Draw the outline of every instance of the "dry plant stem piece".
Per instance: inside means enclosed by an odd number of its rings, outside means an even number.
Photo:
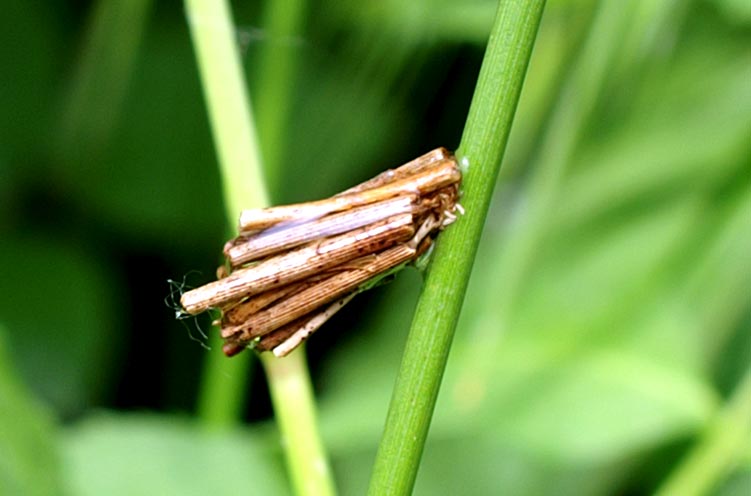
[[[439,147],[397,168],[387,170],[372,178],[340,193],[334,196],[342,196],[367,190],[377,188],[382,186],[434,167],[438,163],[447,160],[454,160],[453,154],[443,147]]]
[[[310,286],[314,281],[305,280],[297,283],[292,283],[277,289],[268,291],[233,304],[222,309],[222,317],[221,321],[222,325],[233,325],[241,323],[251,315],[267,307],[277,301],[283,298]]]
[[[376,275],[412,259],[416,250],[405,243],[401,243],[378,254],[375,260],[365,268],[344,271],[325,280],[286,299],[279,303],[259,312],[248,319],[241,325],[226,327],[221,330],[222,338],[248,342],[272,331],[310,312],[347,294]]]
[[[239,237],[237,243],[229,244],[225,249],[225,254],[233,267],[276,253],[293,248],[310,241],[351,231],[398,214],[411,213],[416,207],[412,207],[418,198],[414,195],[407,195],[357,208],[310,222],[294,222],[278,224],[246,239]]]
[[[321,312],[317,310],[309,314],[279,328],[251,342],[248,347],[259,352],[270,351],[288,339],[300,329]],[[238,344],[243,345],[243,342],[238,342]],[[228,343],[233,341],[227,341]]]
[[[332,275],[345,266],[341,265],[310,277],[302,281],[294,283],[234,302],[226,306],[221,308],[222,314],[222,318],[215,324],[228,325],[234,325],[243,322],[251,315],[269,306],[276,301],[300,291]]]
[[[251,267],[239,269],[225,278],[184,293],[180,302],[187,313],[196,314],[213,307],[218,307],[253,294],[257,294],[295,282],[363,255],[369,254],[409,239],[414,233],[412,214],[401,214],[345,234],[315,242],[303,247],[263,261]]]
[[[378,202],[400,196],[413,194],[423,196],[440,189],[458,183],[461,178],[461,173],[453,157],[439,161],[432,167],[385,184],[376,188],[339,195],[324,200],[263,209],[243,211],[240,218],[240,231],[252,231],[266,228],[281,222],[295,222],[308,219],[316,219],[328,214]]]
[[[342,298],[322,311],[315,310],[309,314],[279,328],[253,341],[251,347],[258,352],[275,350],[275,354],[280,357],[285,356],[322,325],[360,292],[368,288],[368,282],[348,295]],[[337,271],[358,269],[373,270],[367,266],[376,259],[377,255],[373,254],[342,265],[332,270]],[[244,342],[232,342],[228,340],[224,349],[227,356],[232,356],[246,347]],[[296,343],[292,346],[288,344],[277,349],[283,343],[289,340]],[[430,239],[425,239],[421,245],[430,245]],[[302,284],[295,285],[295,292],[297,292]],[[419,248],[415,256],[419,256],[423,253]],[[226,322],[225,325],[232,325],[238,322]],[[312,284],[304,284],[309,288]]]
[[[355,291],[338,300],[321,311],[315,311],[260,338],[252,347],[257,351],[273,351],[276,356],[285,356],[295,348],[305,339],[314,332],[358,294],[359,292]],[[296,343],[291,346],[288,343]]]
[[[319,313],[298,329],[287,339],[277,346],[273,348],[274,355],[278,357],[284,357],[296,348],[315,331],[319,328],[350,301],[355,297],[356,291],[328,306],[324,311]]]

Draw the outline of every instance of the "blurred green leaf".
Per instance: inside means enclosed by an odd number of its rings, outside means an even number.
[[[121,415],[102,413],[67,427],[64,438],[65,470],[72,493],[82,496],[153,494],[205,495],[210,494],[248,494],[279,495],[290,494],[285,480],[278,446],[274,446],[270,436],[263,436],[246,429],[222,430],[207,430],[196,422],[175,416],[141,414]]]
[[[474,496],[491,496],[499,494],[501,487],[503,493],[518,496],[551,495],[566,495],[589,496],[609,494],[629,465],[625,462],[618,465],[594,462],[590,465],[563,463],[526,451],[518,446],[486,433],[476,434],[461,431],[458,436],[446,438],[436,436],[427,444],[415,492],[419,495],[452,494],[470,494]]]
[[[103,390],[112,376],[114,352],[118,349],[119,340],[115,301],[118,295],[119,281],[105,269],[96,252],[65,240],[61,237],[42,236],[35,238],[18,239],[7,236],[0,241],[0,295],[0,317],[13,332],[9,339],[21,374],[34,391],[53,405],[61,415],[70,415],[79,412],[102,398]]]
[[[224,226],[218,176],[212,151],[209,131],[186,27],[172,23],[147,31],[139,59],[135,65],[129,90],[125,96],[121,113],[99,113],[100,118],[117,118],[109,145],[99,153],[83,154],[70,161],[56,155],[55,188],[61,188],[74,198],[93,219],[112,228],[131,239],[161,244],[172,250],[176,242],[189,246],[205,240],[222,238]]]
[[[0,327],[0,494],[9,495],[49,496],[62,494],[60,478],[55,426],[48,412],[35,401],[16,375],[11,358],[11,352],[7,344],[5,328]]]
[[[535,351],[523,347],[509,350],[504,364],[500,366],[486,404],[477,414],[485,420],[474,418],[488,429],[519,445],[570,463],[580,461],[584,464],[615,462],[626,459],[645,450],[694,432],[709,416],[715,403],[712,391],[698,379],[673,368],[618,350],[596,350],[563,360],[548,356],[535,356]],[[459,384],[451,393],[458,409],[465,407],[463,385]],[[526,382],[527,388],[520,388],[520,378]]]
[[[595,215],[602,215],[626,205],[642,204],[657,195],[669,202],[674,195],[703,193],[743,172],[744,161],[738,159],[751,150],[751,121],[747,118],[751,111],[751,60],[739,50],[720,57],[712,55],[715,51],[704,48],[683,53],[676,62],[655,73],[643,82],[640,97],[628,104],[629,109],[611,132],[603,136],[593,135],[577,155],[573,168],[575,172],[567,181],[565,199],[555,213],[561,223],[580,223]]]
[[[698,203],[688,201],[641,213],[634,213],[633,218],[609,219],[574,233],[567,230],[550,237],[549,242],[543,249],[526,285],[524,296],[514,312],[513,335],[528,336],[532,335],[551,343],[585,346],[594,338],[599,342],[628,342],[629,324],[635,321],[643,324],[642,314],[653,300],[664,294],[666,269],[690,238],[700,211]],[[675,341],[670,342],[673,352],[683,356],[678,350],[694,350],[696,342],[675,335]],[[492,295],[478,296],[486,307],[483,311],[493,315]],[[490,272],[499,274],[491,265]],[[668,306],[665,311],[674,311]]]

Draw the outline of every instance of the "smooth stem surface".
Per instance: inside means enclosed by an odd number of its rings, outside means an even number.
[[[268,206],[269,202],[265,186],[256,132],[253,122],[251,104],[247,93],[236,39],[234,23],[226,0],[186,0],[186,11],[197,58],[204,95],[206,99],[211,127],[222,175],[226,213],[230,224],[234,227],[242,209],[257,208]]]
[[[234,26],[227,3],[223,0],[185,0],[186,12],[193,42],[221,173],[227,220],[233,226],[242,208],[262,207],[268,205],[261,169],[261,161],[252,119],[250,102],[246,90],[236,43]],[[244,354],[228,361],[222,354],[217,331],[213,329],[211,341],[212,352],[208,356],[199,396],[198,408],[200,417],[209,425],[231,425],[240,418],[247,389],[250,354]]]
[[[306,365],[304,345],[283,358],[278,358],[269,353],[261,354],[261,360],[267,374],[271,380],[269,384],[272,401],[280,431],[295,494],[310,496],[325,496],[335,494],[334,484],[326,455],[317,428],[317,421],[313,407],[314,399]]]
[[[656,494],[660,496],[690,496],[707,494],[736,464],[748,450],[748,444],[751,439],[751,368],[749,368],[727,405],[719,411],[697,446],[690,452],[686,458],[676,469]]]
[[[229,221],[234,225],[242,209],[268,206],[268,200],[263,180],[261,162],[252,117],[250,101],[246,91],[230,11],[225,0],[186,0],[186,7],[222,174],[226,210]],[[298,494],[315,495],[334,495],[333,484],[316,423],[313,393],[302,349],[281,361],[267,353],[263,360],[294,486]],[[219,351],[218,338],[207,364],[199,407],[202,418],[210,425],[229,425],[237,422],[242,412],[243,400],[247,389],[250,352],[228,361]]]
[[[466,167],[462,184],[463,196],[461,201],[467,213],[444,233],[438,243],[415,314],[392,398],[384,432],[377,455],[369,491],[371,495],[400,495],[412,492],[455,328],[461,308],[476,251],[505,148],[545,2],[541,0],[508,0],[501,3],[492,30],[457,157]]]

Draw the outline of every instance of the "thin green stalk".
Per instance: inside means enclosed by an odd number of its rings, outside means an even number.
[[[262,207],[268,205],[261,167],[261,160],[252,118],[250,101],[247,94],[236,44],[234,26],[227,2],[219,0],[186,0],[186,11],[197,60],[219,162],[228,223],[234,224],[242,208]],[[226,360],[221,354],[217,332],[212,332],[211,345],[213,352],[208,356],[199,395],[198,408],[200,417],[209,425],[229,425],[237,421],[242,412],[248,381],[250,354],[244,354],[233,360]]]
[[[185,0],[186,12],[195,50],[221,173],[226,212],[230,223],[233,227],[242,209],[269,206],[262,169],[262,163],[252,113],[250,99],[247,93],[236,38],[236,32],[227,0]]]
[[[268,205],[255,129],[253,125],[250,100],[246,92],[231,13],[225,0],[186,0],[186,7],[219,160],[228,220],[234,224],[241,209]],[[303,352],[299,351],[282,360],[267,355],[263,360],[293,482],[298,494],[323,495],[334,494],[333,484],[316,423],[313,394]],[[249,352],[230,361],[215,351],[208,360],[198,409],[204,421],[211,425],[228,425],[237,421],[242,411],[242,402],[247,388]]]
[[[462,202],[467,214],[444,233],[434,252],[434,258],[419,300],[394,390],[384,432],[375,462],[369,493],[373,495],[410,494],[413,488],[455,328],[461,308],[476,251],[505,148],[545,2],[541,0],[507,0],[500,4],[490,37],[462,139],[457,155],[465,167]]]
[[[268,177],[268,183],[275,192],[281,179],[278,175],[283,154],[285,129],[292,101],[291,91],[295,82],[296,69],[300,48],[297,42],[304,25],[308,4],[307,0],[279,0],[264,3],[263,29],[269,39],[262,47],[259,57],[254,95],[258,97],[256,120],[258,124]]]
[[[315,403],[307,369],[304,347],[300,347],[289,355],[280,359],[268,353],[261,355],[261,361],[269,378],[273,378],[269,384],[272,401],[281,433],[282,440],[294,489],[296,495],[319,496],[328,496],[336,493],[328,461],[318,431],[310,426],[317,426],[315,411],[311,406]]]
[[[688,496],[708,494],[717,483],[722,480],[747,452],[748,444],[751,439],[751,368],[749,368],[730,400],[717,414],[699,442],[669,477],[658,491],[656,496]]]

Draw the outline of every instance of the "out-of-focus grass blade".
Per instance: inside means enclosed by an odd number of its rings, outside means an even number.
[[[63,114],[63,121],[58,136],[59,147],[67,159],[75,161],[92,153],[98,155],[107,144],[121,107],[148,18],[151,0],[99,0],[92,8],[77,70],[69,86],[69,91]]]

